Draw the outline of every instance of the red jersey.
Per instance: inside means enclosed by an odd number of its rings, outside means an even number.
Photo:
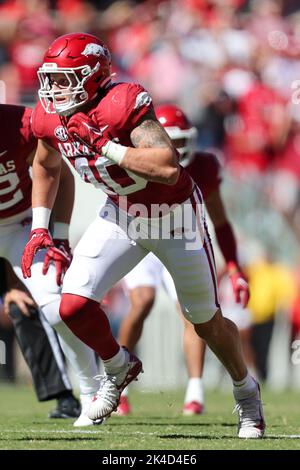
[[[31,130],[30,120],[32,112],[31,109],[20,106],[0,104],[0,126],[1,132],[0,155],[0,219],[3,219],[14,216],[26,210],[31,207],[31,192],[32,182],[29,173],[29,166],[26,160],[38,144]]]
[[[47,114],[39,102],[34,111],[32,121],[32,128],[36,137],[40,138],[57,150],[69,160],[84,181],[92,183],[96,187],[101,188],[115,203],[120,204],[120,196],[127,196],[127,207],[133,204],[143,204],[149,209],[152,204],[166,204],[170,205],[185,201],[191,195],[193,183],[188,173],[182,168],[177,183],[173,186],[148,181],[122,168],[110,160],[96,153],[85,145],[69,137],[66,126],[66,118],[61,117],[57,114]],[[140,120],[153,107],[151,98],[145,89],[139,85],[130,83],[117,83],[105,90],[104,95],[95,107],[87,112],[87,116],[95,121],[105,137],[119,143],[124,146],[133,146],[130,137],[131,131],[135,128]]]
[[[221,165],[215,155],[207,152],[199,152],[201,151],[195,153],[192,162],[185,168],[200,189],[202,193],[204,200],[213,192],[218,189],[222,179],[221,176]]]

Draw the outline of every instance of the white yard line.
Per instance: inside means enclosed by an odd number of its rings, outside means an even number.
[[[34,433],[39,434],[43,433],[48,434],[66,434],[64,433],[73,434],[82,434],[99,435],[100,432],[101,434],[101,430],[81,430],[77,429],[65,430],[59,430],[37,429],[15,430],[8,429],[0,430],[0,436],[3,432],[4,434],[9,433],[14,433],[12,434],[19,433],[25,434],[28,433]],[[136,431],[135,430],[134,434],[147,435],[155,435],[155,433]],[[117,432],[113,432],[114,435],[118,434],[120,435],[124,435],[124,433],[122,432]],[[111,429],[110,432],[111,434]]]
[[[61,430],[36,429],[16,430],[6,429],[0,431],[0,434],[13,433],[13,434],[18,433],[26,434],[27,433],[42,434],[40,433],[47,434],[76,434],[99,435],[103,429],[102,427],[97,430],[84,429],[80,430],[79,429]],[[267,434],[264,439],[300,439],[300,434]],[[157,433],[149,432],[134,431],[133,434],[145,435],[147,436],[152,435],[156,435],[158,438]],[[124,435],[124,432],[118,432],[114,431],[113,434],[116,435]],[[215,438],[219,440],[223,439],[219,437]],[[199,438],[201,438],[201,433],[199,433]],[[231,438],[235,436],[227,436]],[[228,438],[226,436],[224,439]]]

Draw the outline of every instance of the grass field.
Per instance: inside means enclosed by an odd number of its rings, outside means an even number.
[[[87,449],[126,450],[138,449],[147,450],[256,449],[300,449],[300,415],[299,394],[295,392],[286,392],[282,394],[275,394],[265,390],[263,396],[268,427],[266,439],[258,441],[243,441],[236,438],[236,416],[231,414],[233,407],[233,398],[229,395],[217,393],[207,393],[206,414],[195,417],[183,417],[180,412],[183,392],[134,393],[130,396],[135,409],[130,417],[112,417],[103,426],[78,429],[72,427],[72,420],[49,420],[46,415],[53,403],[37,403],[31,388],[0,386],[0,449],[70,449],[83,450]]]

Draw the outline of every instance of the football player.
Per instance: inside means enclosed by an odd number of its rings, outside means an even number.
[[[68,239],[68,228],[73,206],[74,190],[73,177],[65,162],[61,165],[60,188],[55,209],[55,217],[53,237],[54,241],[47,253],[42,252],[36,257],[32,270],[32,278],[23,279],[20,263],[22,252],[30,232],[32,210],[31,209],[31,196],[32,182],[29,172],[33,156],[37,146],[37,140],[32,133],[30,120],[32,115],[32,109],[20,106],[0,104],[0,120],[1,138],[0,157],[0,256],[4,258],[9,262],[18,278],[22,280],[26,287],[41,310],[41,321],[45,317],[47,321],[59,334],[61,346],[79,381],[83,412],[74,425],[92,424],[85,413],[98,384],[93,376],[97,375],[97,369],[94,352],[78,339],[66,326],[59,316],[60,292],[61,279],[71,260],[71,254]],[[68,184],[68,192],[61,190]]]
[[[174,105],[167,104],[155,107],[156,116],[167,132],[180,155],[180,163],[190,175],[201,190],[207,211],[213,223],[219,246],[226,263],[236,301],[245,307],[249,298],[249,287],[238,263],[235,237],[224,207],[220,191],[221,175],[221,166],[215,155],[210,153],[195,151],[197,132],[181,109]],[[131,303],[129,314],[124,318],[120,327],[119,338],[119,343],[133,350],[141,336],[144,322],[151,310],[155,300],[156,289],[163,283],[171,298],[177,303],[177,295],[172,278],[166,269],[155,255],[149,253],[125,278]],[[183,317],[184,325],[184,338],[183,342],[189,380],[185,397],[183,410],[183,414],[202,414],[204,407],[204,396],[202,380],[205,350],[205,341],[196,334],[190,322]],[[118,413],[124,416],[130,412],[130,408],[127,396],[127,388],[121,397]]]
[[[35,251],[53,244],[48,228],[49,219],[57,191],[61,162],[57,157],[57,151],[65,155],[84,180],[104,190],[108,195],[106,203],[95,220],[88,228],[76,247],[71,265],[64,279],[60,315],[73,333],[97,352],[103,360],[106,374],[102,377],[99,390],[93,400],[88,415],[93,421],[108,416],[118,407],[121,392],[142,371],[142,365],[138,358],[119,345],[112,335],[106,315],[100,307],[99,301],[110,288],[151,251],[163,262],[173,277],[183,314],[194,326],[196,333],[203,338],[225,366],[232,378],[239,417],[239,438],[262,438],[264,431],[264,422],[258,385],[248,372],[242,356],[237,328],[231,321],[223,317],[219,305],[213,253],[204,217],[202,194],[185,169],[178,164],[178,154],[165,130],[156,118],[150,95],[142,86],[132,83],[112,83],[110,54],[107,48],[97,37],[84,33],[71,33],[60,37],[53,42],[45,54],[43,63],[38,72],[41,84],[39,91],[40,102],[33,112],[32,126],[35,136],[40,139],[33,167],[33,215],[32,230],[22,258],[22,271],[27,279],[31,274],[30,269]]]

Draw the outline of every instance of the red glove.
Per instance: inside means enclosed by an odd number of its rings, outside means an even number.
[[[244,309],[247,305],[250,297],[249,286],[245,276],[236,264],[230,261],[227,266],[228,270],[229,277],[231,281],[232,286],[235,297],[235,302],[240,303]]]
[[[36,229],[31,231],[29,239],[23,251],[21,262],[22,273],[24,278],[31,277],[31,267],[34,257],[38,250],[46,248],[53,246],[53,241],[47,229],[39,228],[41,229]]]
[[[72,258],[71,249],[69,245],[69,241],[65,239],[53,239],[54,246],[50,247],[47,252],[44,260],[43,269],[43,274],[46,275],[48,271],[50,263],[53,262],[55,266],[56,270],[56,281],[58,286],[62,285],[62,280],[66,272],[70,265]]]
[[[67,126],[68,134],[72,137],[81,141],[85,145],[86,145],[98,153],[101,154],[102,147],[108,143],[110,139],[103,137],[102,130],[95,127],[96,125],[92,119],[91,119],[83,113],[80,112],[73,115],[68,122]]]

